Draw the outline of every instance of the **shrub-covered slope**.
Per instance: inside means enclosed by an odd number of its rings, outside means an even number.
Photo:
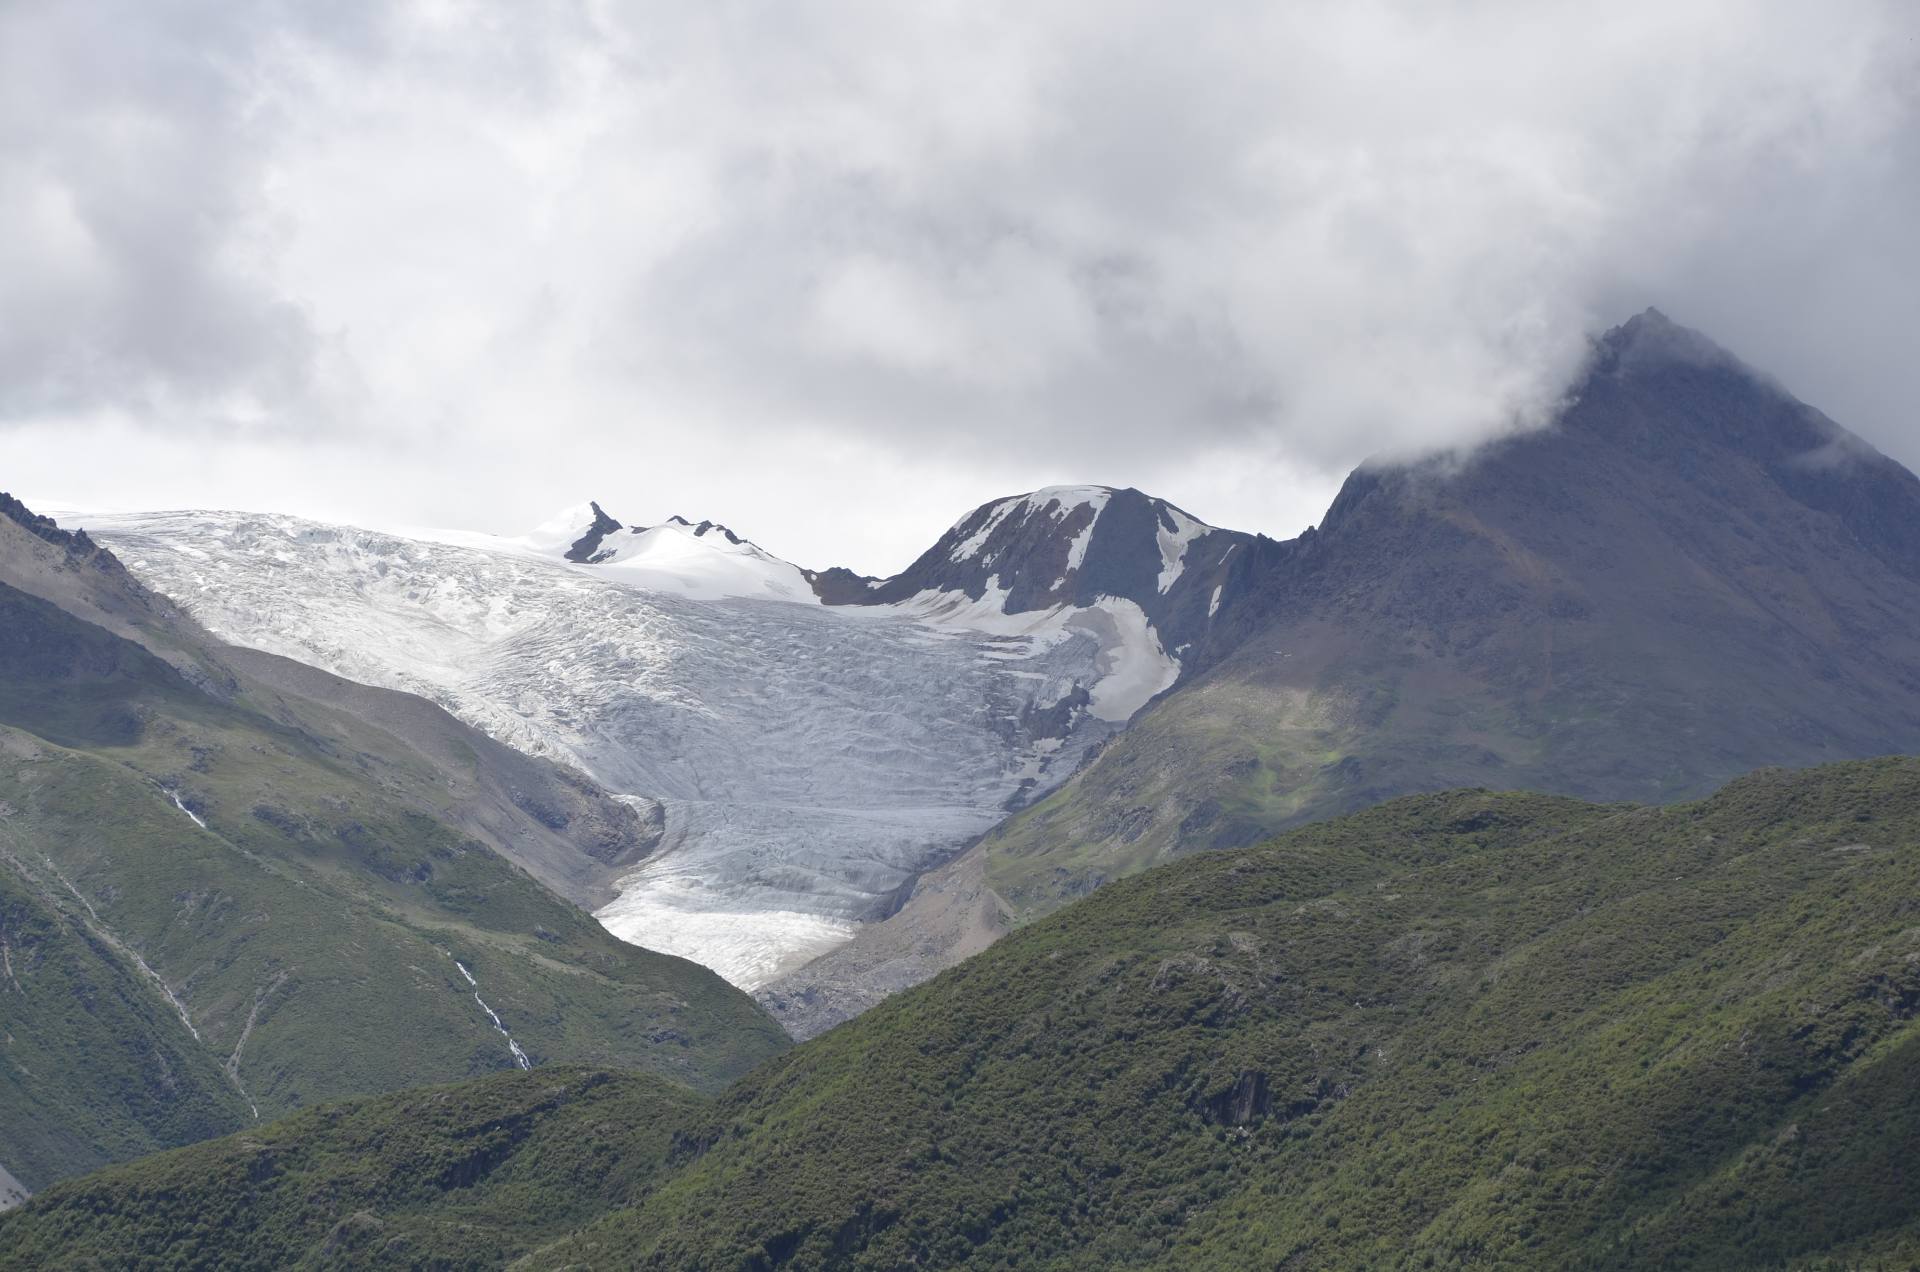
[[[647,1189],[666,1158],[674,1132],[705,1100],[683,1087],[642,1075],[558,1067],[321,1106],[256,1130],[131,1163],[53,1188],[38,1201],[30,1219],[0,1234],[0,1262],[10,1267],[87,1265],[195,1269],[274,1269],[292,1266],[490,1268]]]
[[[0,864],[0,1040],[0,1168],[36,1182],[225,1133],[245,1122],[249,1109],[211,1054],[199,1044],[150,978],[8,865]],[[11,806],[0,802],[0,863],[12,855],[17,842],[10,832]]]
[[[1253,848],[1186,859],[1121,882],[1018,931],[967,963],[756,1069],[712,1104],[682,1103],[635,1145],[627,1119],[581,1118],[475,1184],[445,1163],[463,1152],[392,1132],[335,1137],[321,1114],[74,1181],[0,1220],[0,1264],[83,1259],[124,1267],[193,1231],[196,1215],[234,1216],[234,1237],[167,1249],[254,1266],[353,1261],[372,1249],[415,1259],[478,1214],[497,1214],[504,1261],[534,1232],[495,1181],[615,1178],[551,1217],[554,1240],[521,1256],[526,1268],[1688,1267],[1910,1266],[1920,1250],[1920,1181],[1910,1162],[1920,1129],[1920,760],[1892,759],[1746,777],[1701,803],[1656,809],[1474,791],[1410,797]],[[320,1163],[254,1181],[262,1136],[279,1145],[269,1159]]]
[[[1703,803],[1655,811],[1475,792],[1410,798],[1249,850],[1195,858],[1124,881],[1006,938],[986,953],[755,1072],[705,1118],[680,1173],[642,1204],[533,1259],[535,1266],[782,1267],[1758,1266],[1859,1249],[1896,1262],[1919,1253],[1920,1179],[1910,1165],[1920,1114],[1920,761],[1891,760],[1745,778]]]

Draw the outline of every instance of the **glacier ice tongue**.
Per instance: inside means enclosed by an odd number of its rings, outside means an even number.
[[[1131,603],[1006,615],[988,598],[928,595],[898,606],[838,607],[791,603],[762,589],[743,596],[704,597],[657,584],[660,572],[570,564],[523,542],[460,534],[406,536],[261,513],[174,512],[89,518],[88,528],[220,636],[365,682],[422,694],[507,744],[576,765],[616,793],[659,801],[666,829],[655,854],[614,882],[620,896],[599,917],[623,938],[685,955],[752,985],[843,940],[858,923],[884,915],[916,874],[948,858],[1017,803],[1049,790],[1178,670]],[[752,544],[709,532],[718,554],[761,569]]]

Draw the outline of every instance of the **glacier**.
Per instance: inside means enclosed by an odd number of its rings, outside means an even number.
[[[821,606],[795,567],[708,522],[621,529],[604,566],[573,563],[558,556],[577,510],[520,539],[441,531],[389,532],[253,512],[176,511],[84,517],[90,533],[222,639],[300,660],[359,681],[421,694],[510,746],[577,766],[622,798],[663,811],[665,831],[655,852],[613,882],[598,918],[621,939],[702,962],[742,988],[754,989],[846,941],[862,924],[888,915],[920,873],[945,861],[1015,808],[1054,787],[1179,672],[1138,606],[1124,600],[1006,615],[1000,596],[928,593],[894,605]]]

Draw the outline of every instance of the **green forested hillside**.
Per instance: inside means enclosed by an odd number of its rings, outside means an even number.
[[[11,1267],[87,1264],[179,1269],[328,1267],[490,1267],[620,1202],[643,1194],[668,1154],[673,1133],[705,1100],[686,1088],[647,1076],[559,1066],[323,1106],[244,1134],[155,1157],[55,1188],[37,1220],[10,1231],[0,1261]]]
[[[1920,1188],[1909,1162],[1920,1122],[1920,762],[1894,760],[1745,778],[1702,804],[1655,811],[1476,793],[1413,797],[1249,850],[1195,858],[1115,884],[754,1074],[729,1093],[696,1134],[704,1150],[642,1207],[612,1217],[537,1262],[684,1267],[1118,1266],[1758,1266],[1867,1242],[1912,1253]]]
[[[1019,931],[963,965],[758,1068],[709,1106],[685,1107],[662,1166],[643,1153],[628,1199],[524,1258],[526,1267],[796,1268],[1003,1267],[1647,1267],[1909,1266],[1920,1253],[1920,1179],[1910,1167],[1920,1110],[1920,760],[1891,759],[1749,776],[1702,803],[1654,809],[1472,791],[1406,798],[1249,849],[1197,856],[1122,881]],[[162,1190],[139,1162],[57,1188],[0,1224],[0,1259],[125,1253],[128,1212],[165,1227],[234,1192],[242,1168],[232,1139],[175,1154]],[[571,1136],[542,1170],[624,1155],[605,1127]],[[438,1205],[469,1208],[481,1195],[450,1178]],[[368,1144],[375,1164],[399,1174],[413,1157]],[[320,1204],[329,1223],[357,1212],[346,1198]],[[255,1246],[288,1262],[307,1245]]]
[[[245,1124],[250,1112],[214,1057],[200,1045],[151,979],[9,867],[0,869],[0,1039],[5,1061],[0,1070],[0,1166],[43,1181],[53,1169],[67,1174],[224,1133]],[[0,853],[12,842],[5,820],[0,821]],[[7,818],[10,806],[0,802],[0,819]]]

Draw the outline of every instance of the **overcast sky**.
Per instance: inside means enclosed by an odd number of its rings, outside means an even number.
[[[1920,4],[1641,0],[1582,3],[794,3],[216,3],[0,0],[0,487],[71,507],[261,507],[357,521],[518,531],[588,496],[629,521],[712,516],[800,563],[893,571],[982,499],[1057,482],[1136,485],[1217,523],[1287,537],[1318,518],[1345,471],[1372,452],[1453,444],[1550,413],[1592,333],[1650,304],[1712,335],[1910,466],[1920,455]]]

